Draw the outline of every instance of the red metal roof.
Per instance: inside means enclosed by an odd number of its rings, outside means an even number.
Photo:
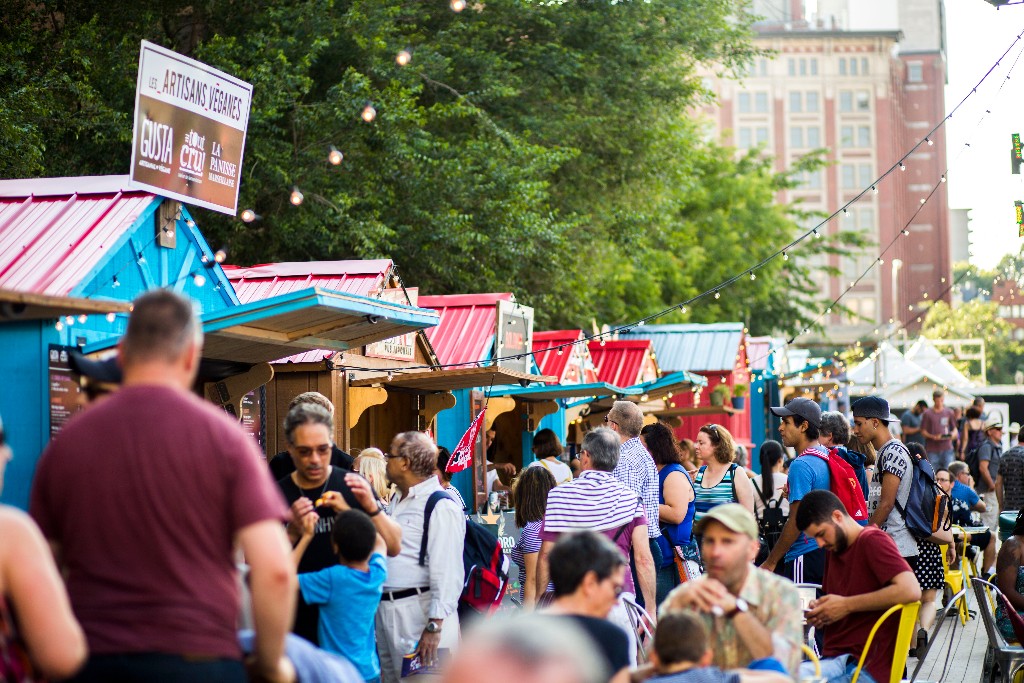
[[[0,288],[48,295],[67,296],[90,275],[101,261],[151,203],[160,199],[150,193],[128,189],[128,176],[28,179],[0,181]]]
[[[227,265],[223,266],[226,275],[232,283],[241,302],[245,303],[311,287],[315,287],[365,296],[376,296],[379,291],[386,286],[387,278],[393,267],[393,262],[389,259],[359,260],[292,262],[265,264],[249,267],[243,267]]]
[[[512,293],[419,296],[418,306],[436,310],[441,314],[438,326],[425,330],[428,337],[442,365],[474,362],[489,358],[497,321],[497,304],[499,300],[514,301]]]
[[[353,260],[271,263],[247,267],[223,265],[225,274],[231,282],[241,303],[246,303],[312,287],[320,288],[366,296],[376,296],[385,285],[394,263],[389,259]],[[282,359],[274,363],[318,363],[335,355],[335,350],[312,350]]]
[[[586,343],[573,344],[572,346],[562,346],[560,354],[556,347],[583,339],[584,335],[582,329],[535,332],[533,338],[534,357],[542,375],[554,376],[559,378],[558,384],[571,384],[594,383],[599,381]]]
[[[658,377],[658,369],[653,357],[653,343],[649,340],[620,339],[601,342],[591,340],[588,344],[590,353],[597,369],[599,380],[620,387],[627,387],[646,381],[652,381]]]

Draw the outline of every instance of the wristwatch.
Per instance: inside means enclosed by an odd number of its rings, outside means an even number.
[[[428,621],[424,629],[428,633],[439,633],[442,629],[442,624],[438,622],[434,621]]]
[[[736,598],[735,605],[734,609],[724,616],[730,619],[734,617],[739,613],[747,613],[749,609],[749,605],[744,599],[740,598]]]

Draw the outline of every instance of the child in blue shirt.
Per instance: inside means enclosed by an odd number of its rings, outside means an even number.
[[[380,681],[380,667],[375,641],[374,619],[382,594],[382,587],[386,576],[385,541],[378,533],[369,515],[360,510],[348,509],[339,512],[335,519],[332,532],[332,546],[340,564],[319,571],[299,574],[298,579],[302,597],[309,604],[319,606],[318,636],[322,650],[340,655],[353,663],[367,683]],[[303,535],[293,551],[293,559],[297,565],[313,537],[318,515],[310,512],[303,519]]]

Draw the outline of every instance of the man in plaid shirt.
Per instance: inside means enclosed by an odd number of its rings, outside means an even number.
[[[662,552],[656,540],[661,534],[659,526],[659,484],[658,473],[652,457],[640,439],[640,433],[643,426],[643,415],[638,405],[629,401],[615,401],[611,409],[604,419],[605,425],[617,433],[621,441],[619,461],[612,473],[617,479],[637,494],[643,504],[648,521],[648,532],[650,548],[655,567],[660,567],[662,562]],[[631,569],[636,576],[635,566],[631,560]],[[642,597],[638,595],[639,600],[642,604]],[[649,609],[657,607],[652,605]]]

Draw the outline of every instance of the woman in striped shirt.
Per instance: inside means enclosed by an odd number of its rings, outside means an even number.
[[[709,509],[724,503],[737,502],[745,507],[753,514],[753,487],[743,468],[734,463],[735,448],[731,434],[722,426],[715,424],[709,424],[701,427],[694,444],[698,457],[703,463],[699,469],[694,482],[696,515],[694,521],[698,521]]]
[[[521,530],[520,538],[510,554],[512,560],[519,567],[520,601],[524,607],[533,607],[541,596],[537,596],[537,562],[542,543],[539,537],[547,504],[549,491],[557,485],[551,472],[542,467],[529,467],[522,471],[513,484],[513,498],[515,502],[515,523]]]

